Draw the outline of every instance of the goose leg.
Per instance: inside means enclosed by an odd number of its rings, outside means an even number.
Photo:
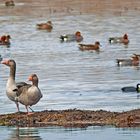
[[[20,112],[19,107],[19,105],[17,101],[16,103],[16,107],[17,105],[18,112]]]
[[[29,109],[33,112],[35,111],[29,106]]]
[[[27,115],[30,115],[34,113],[29,112],[28,107],[29,106],[25,106],[27,111]]]

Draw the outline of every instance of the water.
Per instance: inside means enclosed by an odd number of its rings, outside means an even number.
[[[11,47],[7,48],[4,46],[0,46],[0,52],[3,58],[11,58],[16,61],[17,65],[16,81],[27,81],[28,76],[32,73],[36,73],[39,77],[39,86],[43,94],[43,97],[39,103],[32,108],[36,111],[39,111],[47,109],[49,110],[77,108],[78,109],[84,109],[95,110],[102,109],[112,111],[124,111],[140,107],[140,103],[139,94],[135,93],[122,93],[121,88],[124,86],[135,86],[139,81],[140,74],[139,67],[124,67],[118,68],[115,60],[118,58],[129,58],[134,53],[140,54],[139,48],[140,24],[138,24],[140,20],[138,12],[129,12],[125,14],[116,16],[106,15],[87,15],[69,16],[53,17],[51,18],[54,25],[53,31],[49,33],[45,31],[36,30],[35,24],[45,21],[43,17],[37,18],[30,18],[27,16],[0,16],[0,33],[10,34],[12,38],[11,41]],[[28,137],[35,140],[46,139],[91,139],[92,136],[96,139],[119,139],[138,139],[139,133],[139,129],[118,129],[111,127],[90,127],[86,129],[67,129],[55,127],[43,128],[19,128],[21,129],[14,128],[0,127],[0,132],[2,139],[25,139]],[[60,35],[66,33],[72,33],[78,30],[81,31],[84,38],[83,43],[93,43],[98,39],[102,45],[100,54],[93,52],[81,52],[78,48],[78,43],[74,42],[68,43],[60,43],[59,38]],[[9,73],[8,67],[0,64],[0,113],[7,113],[16,112],[16,105],[6,97],[5,91],[5,87]],[[128,33],[130,40],[128,47],[121,44],[112,45],[108,44],[108,38],[111,36],[122,36],[124,33]],[[25,111],[25,107],[21,105],[20,107],[22,111]],[[5,133],[9,133],[6,135],[2,135]]]
[[[12,16],[6,17],[5,16],[1,17],[1,25],[0,32],[9,33],[12,38],[10,49],[0,45],[0,51],[4,59],[11,58],[17,62],[17,68],[16,81],[27,81],[28,76],[32,73],[36,73],[40,78],[39,86],[44,96],[38,104],[32,108],[36,110],[55,109],[66,109],[70,108],[87,109],[103,109],[113,111],[120,111],[134,109],[140,106],[139,98],[137,93],[122,93],[121,88],[124,86],[135,86],[139,81],[140,74],[139,67],[124,67],[118,68],[116,64],[116,58],[130,58],[133,53],[139,53],[139,38],[140,32],[139,24],[139,14],[129,13],[123,16],[114,17],[91,15],[72,16],[60,17],[61,18],[55,17],[51,19],[54,25],[54,29],[51,33],[49,32],[36,30],[36,23],[43,21],[42,17],[38,19],[34,18],[30,19],[27,17]],[[59,36],[65,33],[72,33],[79,29],[84,37],[83,43],[93,43],[98,39],[102,45],[100,54],[94,52],[81,52],[78,48],[78,43],[74,42],[68,43],[60,43]],[[15,105],[5,96],[5,87],[9,73],[8,67],[0,64],[0,73],[1,77],[0,84],[0,93],[1,97],[0,108],[1,113],[15,112]],[[130,43],[127,47],[121,44],[112,45],[108,44],[108,36],[119,36],[125,33],[128,33],[130,39]],[[23,105],[20,109],[24,110]]]
[[[56,127],[38,128],[7,128],[6,131],[4,127],[1,127],[0,130],[1,139],[4,140],[45,140],[49,139],[54,140],[72,140],[76,139],[85,140],[92,140],[90,139],[103,140],[111,139],[118,140],[126,140],[139,139],[139,128],[129,129],[127,128],[123,129],[108,127],[90,127],[86,129],[72,128],[62,128]],[[3,134],[6,133],[6,135]]]

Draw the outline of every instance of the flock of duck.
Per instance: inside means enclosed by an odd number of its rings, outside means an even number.
[[[42,97],[42,94],[38,86],[38,81],[39,83],[38,76],[35,74],[31,74],[29,77],[29,81],[33,82],[31,83],[33,84],[28,84],[24,82],[18,82],[18,84],[15,80],[16,68],[16,62],[12,59],[8,59],[10,60],[1,60],[1,64],[3,64],[9,67],[10,68],[10,72],[8,80],[6,86],[6,93],[9,99],[15,103],[17,107],[18,112],[20,112],[19,105],[19,103],[25,105],[27,112],[28,115],[32,113],[28,111],[30,109],[33,111],[30,106],[34,105],[39,102],[39,101]],[[80,31],[77,31],[73,34],[68,34],[62,35],[59,37],[61,42],[66,42],[75,41],[79,43],[79,50],[84,51],[95,51],[99,52],[100,50],[100,42],[98,41],[95,42],[95,44],[84,44],[80,43],[84,38],[81,33]],[[133,66],[137,66],[139,65],[140,55],[136,54],[132,54],[134,55],[129,59],[116,59],[118,67],[119,66],[126,66],[128,65]],[[108,39],[109,43],[122,43],[126,46],[129,42],[128,36],[129,35],[125,34],[121,37],[111,37]],[[44,23],[40,23],[36,25],[36,28],[40,30],[47,30],[49,33],[53,29],[53,25],[51,21],[48,21]],[[10,39],[11,39],[10,35],[4,35],[0,37],[0,45],[5,45],[9,46],[10,44]],[[140,90],[140,84],[136,84],[138,85],[135,87],[124,87],[123,86],[122,91],[127,92],[137,91],[138,93]],[[15,6],[14,1],[10,0],[5,3],[6,6]]]

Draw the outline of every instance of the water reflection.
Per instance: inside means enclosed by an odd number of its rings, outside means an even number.
[[[10,133],[10,137],[6,140],[42,140],[42,139],[39,134],[38,129],[39,128],[16,128],[14,130],[13,128],[11,135]]]
[[[84,128],[85,129],[77,128],[72,128],[54,127],[36,128],[6,128],[8,127],[2,128],[0,127],[1,132],[0,130],[1,137],[2,139],[11,140],[44,140],[48,139],[59,140],[73,140],[77,139],[84,140],[89,140],[93,139],[100,140],[106,140],[110,139],[117,140],[126,140],[139,139],[140,129],[138,128],[123,128],[125,129],[119,128],[99,126],[90,126],[92,127]],[[6,134],[3,138],[2,132],[3,132],[4,129]],[[7,134],[6,132],[7,130]]]

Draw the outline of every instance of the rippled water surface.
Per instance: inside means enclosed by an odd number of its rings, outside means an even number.
[[[69,128],[66,129],[57,127],[39,128],[9,128],[6,130],[5,131],[4,127],[0,127],[0,131],[1,139],[4,140],[44,140],[48,139],[55,140],[74,140],[78,139],[83,140],[89,140],[93,139],[100,140],[106,140],[110,139],[117,140],[130,140],[134,139],[138,140],[139,138],[139,133],[140,133],[138,128],[132,129],[122,129],[107,127],[90,127],[87,129]],[[5,133],[6,133],[6,135],[2,135]]]
[[[139,67],[130,67],[132,66],[118,68],[115,60],[118,58],[129,58],[134,53],[140,54],[139,48],[140,46],[139,40],[140,34],[140,22],[139,13],[127,12],[129,13],[117,16],[103,15],[87,15],[52,17],[51,19],[54,26],[52,32],[41,31],[37,30],[35,26],[37,23],[44,22],[45,18],[31,18],[24,16],[0,16],[0,33],[2,34],[6,33],[11,35],[11,46],[8,48],[4,46],[0,46],[0,52],[3,58],[11,58],[16,61],[17,65],[16,81],[27,81],[28,76],[32,73],[36,73],[39,77],[39,86],[43,94],[43,97],[39,103],[32,108],[36,111],[44,110],[46,109],[50,110],[75,108],[80,109],[88,109],[92,110],[103,109],[113,111],[120,111],[134,109],[140,107],[140,101],[139,94],[135,93],[122,93],[121,88],[124,86],[134,86],[140,81],[140,72]],[[36,136],[30,139],[38,140],[50,137],[57,133],[57,139],[67,139],[67,135],[71,139],[87,139],[91,135],[97,139],[101,136],[106,136],[106,139],[114,139],[118,136],[128,140],[139,135],[139,131],[135,130],[127,130],[125,131],[113,128],[103,128],[98,129],[97,127],[86,130],[80,130],[72,131],[68,133],[67,130],[54,128],[44,129],[32,129],[28,130]],[[74,42],[64,43],[60,43],[59,36],[66,33],[72,33],[78,30],[81,31],[84,38],[83,43],[93,43],[97,40],[99,40],[101,44],[101,53],[91,52],[81,52],[78,48],[78,43]],[[8,67],[0,64],[0,113],[5,113],[16,112],[16,105],[8,99],[5,93],[5,87],[9,73]],[[128,33],[130,41],[128,47],[121,44],[110,45],[107,39],[111,36],[120,36],[125,33]],[[3,137],[3,139],[11,139],[16,137],[16,133],[20,133],[21,136],[23,128],[20,131],[9,127],[8,132],[8,136]],[[5,130],[2,126],[0,133],[5,133]],[[20,107],[22,111],[25,111],[25,107],[21,105]],[[77,135],[82,133],[82,135]]]
[[[121,87],[130,85],[135,86],[139,81],[140,74],[139,67],[122,67],[118,68],[116,64],[116,58],[129,58],[134,53],[140,53],[139,48],[140,24],[136,24],[140,22],[139,14],[129,13],[127,15],[111,17],[109,16],[82,15],[78,16],[71,16],[52,18],[54,28],[52,32],[49,32],[36,30],[35,24],[44,20],[42,18],[36,19],[32,18],[11,16],[7,17],[0,17],[0,23],[1,25],[0,32],[8,33],[12,36],[10,49],[0,45],[0,51],[3,58],[11,58],[17,61],[17,70],[16,81],[26,81],[28,77],[31,73],[37,73],[40,80],[39,86],[44,96],[38,104],[32,108],[36,110],[76,108],[83,109],[102,109],[114,111],[128,110],[140,107],[140,100],[137,93],[122,93]],[[60,43],[59,36],[65,33],[72,33],[77,30],[81,30],[84,39],[83,43],[93,43],[98,39],[102,44],[100,53],[92,52],[81,52],[78,48],[78,43],[74,42],[66,43]],[[1,77],[0,84],[0,93],[1,97],[0,108],[0,113],[13,112],[16,110],[15,104],[8,99],[5,94],[5,87],[9,73],[8,67],[0,64],[0,73]],[[125,33],[128,33],[130,39],[130,43],[127,47],[121,44],[112,45],[108,44],[108,37],[113,36],[120,36]]]

